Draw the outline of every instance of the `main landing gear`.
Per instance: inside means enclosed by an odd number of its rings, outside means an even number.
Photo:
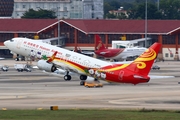
[[[70,77],[69,72],[68,70],[65,76],[64,77],[65,82],[66,81],[70,81],[71,79],[71,75]]]
[[[80,84],[80,85],[84,85],[87,79],[87,76],[85,75],[80,75],[80,81],[81,79]],[[94,78],[95,79],[91,81],[93,82],[97,82],[100,83],[98,79]],[[88,79],[88,81],[89,81],[89,80]]]
[[[81,79],[80,84],[80,85],[84,85],[87,78],[87,76],[85,75],[80,75],[80,81]]]
[[[80,81],[81,79],[80,84],[80,85],[84,85],[87,78],[87,76],[85,75],[80,75]],[[65,82],[66,81],[70,81],[71,80],[71,76],[69,75],[69,71],[66,71],[66,75],[64,77]]]

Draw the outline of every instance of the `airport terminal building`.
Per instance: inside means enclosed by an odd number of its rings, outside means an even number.
[[[86,19],[88,20],[76,19],[63,19],[58,21],[57,19],[0,19],[0,43],[1,55],[6,57],[7,56],[12,56],[5,46],[3,44],[4,41],[10,39],[14,37],[25,37],[35,39],[41,39],[54,38],[59,36],[60,40],[59,42],[53,43],[55,44],[59,43],[60,46],[71,50],[76,50],[79,46],[83,50],[95,50],[95,34],[99,34],[107,47],[112,47],[112,41],[132,40],[146,37],[145,36],[145,24],[144,20],[110,20],[98,19],[92,20]],[[151,41],[148,41],[146,45],[149,46],[153,43],[156,42],[162,43],[162,47],[160,51],[159,58],[166,60],[179,60],[180,46],[180,27],[179,29],[180,20],[148,20],[147,37],[151,37]],[[61,27],[58,30],[58,25]]]

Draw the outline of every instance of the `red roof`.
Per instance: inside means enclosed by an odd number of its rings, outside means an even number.
[[[100,19],[98,20],[62,20],[62,22],[64,22],[87,34],[144,34],[145,32],[145,20],[104,20]],[[180,29],[180,20],[148,20],[147,23],[147,33],[150,34],[170,34]]]
[[[71,19],[63,20],[60,21],[64,23],[65,23],[85,33],[86,34],[144,34],[145,32],[145,20],[107,20],[103,19],[89,20],[85,20],[79,19],[81,20]],[[38,33],[56,24],[57,24],[57,19],[0,19],[0,33]],[[147,23],[147,33],[150,34],[172,34],[172,33],[180,31],[180,20],[148,20]]]
[[[16,32],[21,33],[36,33],[41,30],[55,23],[56,21],[57,23],[57,19],[0,19],[0,33],[18,33]]]

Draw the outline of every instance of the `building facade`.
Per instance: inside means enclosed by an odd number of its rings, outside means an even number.
[[[0,0],[0,17],[11,17],[13,12],[14,2],[14,0]]]
[[[82,50],[95,50],[95,34],[100,35],[102,40],[106,47],[112,47],[112,41],[131,40],[137,39],[145,37],[145,24],[144,20],[111,20],[97,19],[93,20],[71,19],[64,19],[60,20],[56,19],[0,19],[0,51],[1,57],[6,57],[6,55],[12,56],[8,50],[3,44],[4,41],[10,39],[14,37],[25,37],[33,39],[35,38],[38,39],[56,38],[59,36],[64,46],[60,45],[63,47],[70,50],[78,50],[79,47]],[[179,23],[180,25],[180,20],[148,20],[147,23],[148,23],[147,32],[147,37],[151,38],[151,41],[148,42],[146,47],[148,47],[155,42],[158,42],[162,44],[162,48],[160,50],[158,57],[165,60],[180,60],[180,30]],[[60,26],[60,30],[58,30],[58,22]],[[57,45],[57,42],[52,45]]]
[[[22,15],[23,17],[23,13],[24,13],[30,9],[38,10],[39,9],[54,10],[52,11],[56,12],[56,16],[60,19],[63,18],[68,19],[66,18],[75,19],[103,19],[104,15],[104,10],[103,8],[104,0],[14,0],[14,9],[12,17],[15,18],[21,18]]]

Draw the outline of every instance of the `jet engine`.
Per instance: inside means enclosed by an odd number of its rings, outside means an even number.
[[[57,70],[56,66],[53,64],[49,63],[48,64],[46,60],[39,60],[37,64],[37,65],[40,70],[44,70],[48,72],[53,72]]]

